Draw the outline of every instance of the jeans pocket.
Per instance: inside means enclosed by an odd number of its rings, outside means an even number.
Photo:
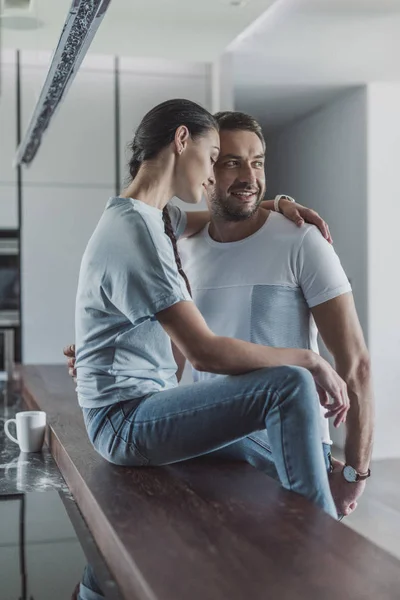
[[[140,452],[133,441],[128,442],[118,435],[114,435],[113,439],[108,448],[109,452],[109,456],[108,460],[113,463],[118,465],[125,466],[141,467],[149,465],[149,460]]]

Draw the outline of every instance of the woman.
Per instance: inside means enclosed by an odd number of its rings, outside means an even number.
[[[191,300],[189,284],[181,267],[167,207],[169,200],[176,196],[189,203],[200,203],[205,188],[213,182],[213,166],[218,157],[219,145],[218,127],[214,119],[206,110],[188,100],[172,100],[157,106],[144,117],[134,137],[130,167],[132,181],[123,197],[110,199],[84,254],[81,267],[76,306],[76,347],[77,391],[89,436],[96,450],[108,461],[121,465],[161,465],[183,460],[219,449],[255,431],[267,428],[279,475],[283,486],[304,495],[336,517],[320,443],[318,397],[323,404],[327,404],[327,392],[333,399],[326,416],[335,415],[337,424],[345,420],[349,404],[345,383],[322,358],[308,350],[271,348],[214,335]],[[176,368],[171,341],[196,369],[234,376],[177,388]]]

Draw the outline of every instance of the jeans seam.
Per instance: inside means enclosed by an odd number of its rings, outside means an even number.
[[[280,426],[281,432],[281,442],[283,451],[282,454],[285,468],[289,484],[290,489],[292,489],[292,483],[290,474],[289,470],[289,466],[287,461],[286,452],[286,444],[285,446],[283,427],[282,409],[281,405],[278,406],[280,419],[281,428]]]
[[[97,441],[101,436],[107,424],[107,422],[108,418],[106,417],[100,427],[96,434],[93,438],[92,443],[94,446],[97,442]]]
[[[270,446],[262,442],[258,439],[254,437],[252,436],[254,435],[248,435],[247,437],[256,444],[258,445],[272,454],[272,450]]]
[[[144,455],[138,448],[138,447],[134,441],[128,441],[124,439],[124,438],[117,434],[114,434],[114,437],[122,441],[128,446],[132,446],[136,451],[142,460],[147,464],[149,463],[149,458]]]
[[[114,442],[115,438],[122,441],[128,446],[132,446],[136,451],[142,460],[147,464],[150,460],[141,453],[134,441],[129,441],[125,440],[122,436],[118,434],[110,418],[107,416],[105,419],[110,425],[113,431],[113,437],[112,442],[110,439],[109,449]],[[125,421],[132,425],[133,424],[125,419]],[[122,424],[118,429],[118,431],[122,428]],[[104,426],[103,426],[100,433],[102,433]],[[110,455],[111,454],[111,450],[109,450]]]

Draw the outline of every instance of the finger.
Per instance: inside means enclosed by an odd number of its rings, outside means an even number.
[[[72,377],[74,377],[74,370],[73,368],[69,368],[68,371],[69,375]]]
[[[296,209],[291,215],[290,217],[293,222],[299,227],[300,227],[305,224],[303,223],[305,222],[303,218],[300,214],[298,210]]]
[[[331,244],[333,244],[333,240],[332,237],[328,224],[326,224],[327,231],[328,235],[327,241]]]
[[[73,368],[75,364],[76,360],[75,358],[68,358],[67,363],[68,367],[69,367]]]
[[[337,428],[342,424],[345,422],[344,411],[340,411],[336,416],[333,423],[335,428]]]
[[[328,390],[328,392],[331,398],[331,402],[326,406],[329,416],[335,415],[345,407],[345,402],[342,396],[342,391],[340,386],[335,386]]]
[[[335,424],[337,421],[337,427],[342,421],[343,423],[343,419],[345,420],[347,414],[348,408],[342,405],[334,407],[333,408],[332,404],[328,406],[330,407],[329,408],[325,414],[325,418],[328,418],[335,417]]]
[[[317,386],[317,391],[319,396],[320,404],[325,407],[326,406],[329,404],[329,397],[327,391],[322,388],[319,386]]]
[[[343,463],[332,456],[331,455],[331,460],[333,469],[336,470],[340,469],[340,471],[343,467]]]
[[[66,346],[63,350],[64,355],[68,357],[71,356],[75,356],[75,344],[71,344],[73,345]]]
[[[314,211],[310,211],[310,217],[309,222],[317,226],[324,238],[328,240],[329,236],[329,232],[327,224],[319,215],[319,214]]]
[[[331,409],[326,413],[325,417],[328,418],[334,417],[334,426],[335,428],[339,427],[342,423],[345,423],[346,419],[347,411],[347,407],[341,407],[343,408],[335,409]]]

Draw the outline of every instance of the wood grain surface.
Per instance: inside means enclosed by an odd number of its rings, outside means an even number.
[[[24,398],[28,406],[47,411],[49,427],[48,443],[59,467],[102,553],[127,600],[349,600],[400,600],[400,562],[353,531],[336,522],[303,498],[283,490],[277,483],[248,465],[200,459],[161,468],[126,468],[109,464],[96,453],[88,439],[72,381],[63,366],[24,366],[22,370]]]

